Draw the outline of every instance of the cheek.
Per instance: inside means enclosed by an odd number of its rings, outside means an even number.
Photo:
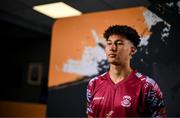
[[[124,53],[125,51],[128,55],[131,51],[131,48],[129,46],[125,46],[127,47],[124,47],[123,51],[124,49]]]
[[[118,56],[123,57],[121,56],[126,57],[130,56],[131,51],[129,50],[131,49],[126,48],[122,48],[118,50],[118,52],[120,55]]]
[[[105,49],[105,53],[108,54],[109,50],[106,46]]]

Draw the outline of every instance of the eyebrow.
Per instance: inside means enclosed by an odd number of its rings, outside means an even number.
[[[123,40],[118,39],[113,42],[122,41],[123,43]],[[113,41],[111,40],[107,39],[109,40],[106,41]]]

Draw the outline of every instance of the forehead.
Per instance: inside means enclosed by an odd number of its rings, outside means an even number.
[[[126,37],[122,35],[113,35],[109,36],[110,37],[106,40],[109,41],[127,41]]]

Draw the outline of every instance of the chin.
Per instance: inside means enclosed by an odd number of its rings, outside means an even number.
[[[115,61],[111,61],[113,60],[109,61],[109,64],[118,65],[119,65],[119,62]]]

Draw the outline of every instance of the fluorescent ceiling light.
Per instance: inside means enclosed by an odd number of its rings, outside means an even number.
[[[34,5],[33,9],[39,12],[48,16],[57,19],[55,18],[60,18],[73,16],[77,16],[82,14],[81,12],[64,3],[62,2],[56,2],[58,3],[53,3],[41,5],[35,6]]]

